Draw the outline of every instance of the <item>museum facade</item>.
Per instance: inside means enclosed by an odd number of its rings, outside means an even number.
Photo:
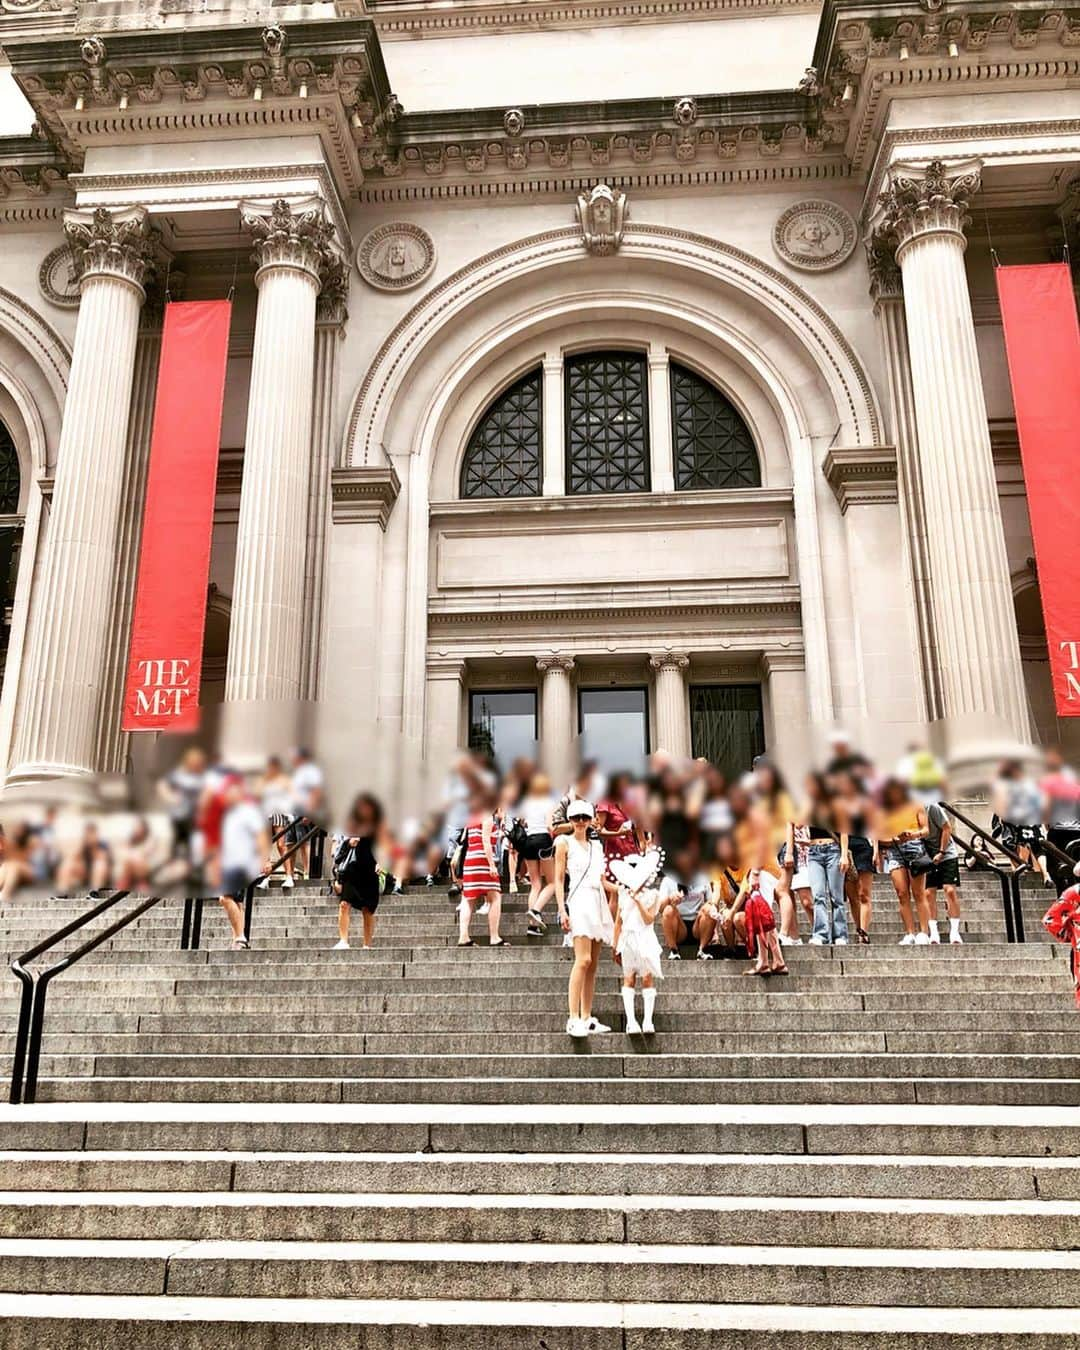
[[[310,737],[342,792],[362,783],[407,796],[469,740],[505,759],[535,746],[558,776],[578,752],[634,767],[650,749],[707,755],[736,772],[767,747],[795,766],[835,724],[886,762],[928,729],[961,778],[976,781],[995,756],[1038,740],[1080,750],[1073,724],[1055,718],[993,264],[1061,260],[1080,193],[1080,23],[1059,8],[988,8],[974,0],[811,4],[798,0],[528,0],[523,4],[340,0],[272,5],[221,0],[0,0],[0,43],[36,126],[0,141],[0,497],[6,596],[0,750],[8,793],[100,775],[123,784],[153,748],[119,729],[165,300],[233,299],[203,662],[203,736],[238,764]]]

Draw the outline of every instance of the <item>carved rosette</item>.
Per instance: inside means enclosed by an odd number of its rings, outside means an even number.
[[[947,166],[940,160],[933,160],[922,169],[900,164],[893,167],[888,188],[881,197],[875,238],[895,250],[898,262],[906,247],[917,238],[932,234],[952,234],[964,242],[964,228],[968,220],[967,203],[981,186],[980,164],[975,160],[961,165]]]
[[[333,246],[333,228],[327,220],[324,206],[318,198],[292,203],[282,198],[270,204],[241,204],[241,218],[255,240],[252,256],[256,269],[255,279],[258,286],[261,273],[274,268],[290,268],[307,272],[320,288],[336,274],[340,264],[340,258]]]
[[[146,211],[139,206],[115,211],[99,208],[92,211],[69,210],[65,213],[64,227],[72,255],[74,272],[81,288],[90,278],[108,276],[135,285],[145,296],[145,286],[154,271],[154,232],[150,227]]]

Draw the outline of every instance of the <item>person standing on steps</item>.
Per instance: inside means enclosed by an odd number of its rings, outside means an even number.
[[[339,900],[339,940],[334,950],[348,950],[351,912],[358,909],[362,917],[364,950],[372,949],[375,926],[375,918],[382,890],[382,882],[377,855],[379,848],[385,849],[388,843],[382,806],[374,796],[364,793],[356,798],[345,826],[345,837],[335,856],[336,879],[332,887]]]
[[[313,824],[318,823],[323,814],[325,802],[324,789],[324,776],[308,749],[301,747],[293,751],[292,784],[294,800],[294,823],[285,837],[290,848],[296,845]],[[310,873],[310,844],[306,844],[294,854],[295,862],[294,872],[301,877],[307,877]]]
[[[866,946],[870,943],[869,932],[872,915],[872,896],[873,880],[877,870],[875,859],[878,852],[875,840],[875,806],[856,770],[835,773],[832,780],[838,804],[848,820],[849,867],[845,875],[845,892],[850,905],[859,943]]]
[[[907,785],[895,778],[885,783],[882,793],[881,847],[883,868],[889,873],[897,897],[905,933],[900,942],[901,946],[929,945],[929,914],[926,897],[927,876],[934,866],[926,847],[928,829],[926,809],[911,797]]]
[[[244,912],[242,903],[247,886],[261,875],[269,847],[269,834],[262,812],[238,774],[226,779],[222,792],[224,809],[222,817],[220,854],[221,882],[220,902],[227,916],[232,931],[234,951],[251,946],[244,934]]]
[[[487,914],[490,947],[500,947],[510,945],[499,934],[501,911],[501,885],[497,860],[497,829],[494,812],[495,802],[495,789],[478,783],[471,798],[462,871],[462,891],[459,909],[459,934],[458,947],[472,947],[476,945],[468,933],[473,911],[479,907]]]
[[[611,1030],[591,1015],[601,946],[613,944],[614,926],[604,887],[605,860],[602,844],[590,834],[594,818],[593,806],[582,799],[571,799],[566,808],[566,817],[572,833],[560,835],[555,843],[555,881],[560,923],[573,940],[574,960],[569,979],[567,1034],[576,1039]]]
[[[798,822],[793,822],[788,841],[788,852],[793,854],[795,849],[795,824],[806,826],[808,867],[814,904],[814,920],[810,945],[848,945],[844,879],[849,866],[848,847],[848,818],[842,802],[838,800],[829,779],[818,773],[811,773],[806,778],[807,802]]]
[[[654,1033],[654,1013],[657,994],[656,981],[663,978],[661,950],[654,926],[659,907],[659,892],[651,880],[633,892],[621,883],[618,888],[618,906],[613,937],[615,963],[620,966],[622,975],[622,994],[628,1035],[643,1033],[649,1035]],[[637,979],[641,980],[643,1015],[640,1024],[636,1018],[635,994]]]
[[[287,842],[290,832],[288,828],[293,821],[294,795],[293,783],[279,756],[270,756],[259,787],[259,794],[263,811],[271,830],[272,836],[276,836],[276,848],[279,859],[285,855],[292,846]],[[283,876],[282,885],[284,889],[294,888],[294,860],[291,856],[282,864]],[[269,873],[260,884],[260,888],[265,889],[270,885]]]
[[[545,905],[555,892],[554,875],[554,842],[551,832],[551,818],[557,803],[547,775],[534,772],[516,808],[516,813],[523,823],[527,835],[520,854],[526,866],[529,883],[527,930],[529,936],[542,936],[547,929],[542,916]]]
[[[960,883],[960,852],[952,836],[951,820],[941,803],[935,802],[925,807],[928,830],[926,848],[934,865],[925,878],[929,940],[934,945],[941,943],[938,922],[937,891],[943,889],[950,925],[950,944],[959,946],[964,942],[960,931],[961,913],[958,891]],[[941,783],[941,791],[945,793],[945,784]]]

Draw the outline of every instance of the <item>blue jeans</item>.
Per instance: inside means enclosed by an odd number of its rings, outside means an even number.
[[[840,849],[838,844],[831,842],[822,844],[812,844],[808,849],[808,862],[814,906],[813,939],[827,943],[847,938],[847,920],[843,878],[840,868]]]

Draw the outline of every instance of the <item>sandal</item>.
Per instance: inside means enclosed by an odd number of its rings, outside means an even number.
[[[870,938],[868,933],[862,928],[857,928],[856,930],[858,941],[860,945],[870,945]]]
[[[501,939],[497,942],[489,942],[489,947],[498,948],[509,946],[511,945],[510,941],[506,939]]]
[[[459,948],[469,948],[474,947],[477,945],[475,941],[471,939],[465,942],[459,942],[455,945]]]

